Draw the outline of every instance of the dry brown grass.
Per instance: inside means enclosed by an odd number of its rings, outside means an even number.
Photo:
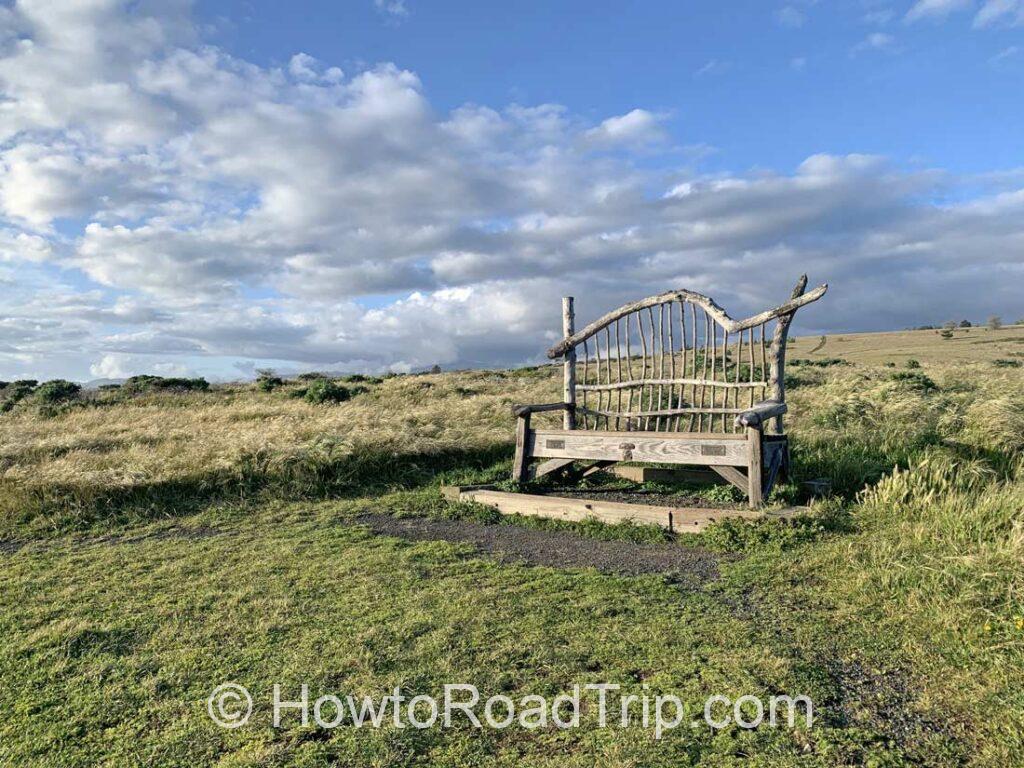
[[[1017,325],[991,331],[985,327],[955,328],[951,339],[942,339],[939,330],[907,331],[876,333],[844,333],[827,335],[825,346],[813,354],[809,353],[820,343],[820,336],[806,336],[792,339],[787,351],[790,358],[840,358],[855,363],[880,366],[890,362],[902,366],[908,360],[915,359],[924,364],[938,364],[955,361],[976,362],[989,362],[998,359],[1017,359],[1024,362],[1024,326]]]

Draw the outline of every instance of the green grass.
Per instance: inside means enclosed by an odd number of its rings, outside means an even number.
[[[214,388],[207,392],[106,393],[50,409],[24,398],[0,418],[0,765],[577,765],[1010,766],[1024,764],[1024,387],[1017,371],[988,363],[937,365],[916,348],[920,371],[850,365],[801,366],[788,417],[798,477],[829,479],[833,492],[796,521],[723,522],[698,535],[674,537],[657,528],[500,517],[486,507],[445,502],[439,485],[503,481],[509,473],[512,401],[547,401],[560,385],[556,368],[515,372],[469,372],[360,382],[370,390],[338,405],[311,405],[289,394],[297,386]],[[320,694],[440,693],[444,682],[472,682],[485,693],[557,695],[576,683],[615,682],[627,692],[676,693],[698,716],[708,695],[811,694],[819,716],[812,730],[680,728],[659,741],[642,728],[598,730],[586,715],[579,730],[370,729],[269,726],[269,699],[274,682]],[[626,578],[586,570],[533,567],[477,554],[467,546],[376,537],[358,522],[367,513],[566,531],[597,539],[704,547],[721,554],[721,578],[699,587],[669,575]],[[205,711],[211,688],[229,679],[247,685],[258,703],[250,724],[233,732],[214,727]],[[665,485],[647,490],[724,496],[730,489]],[[809,501],[795,482],[779,490],[785,503]]]
[[[4,601],[0,630],[10,641],[0,651],[3,759],[12,764],[125,765],[144,760],[161,765],[322,765],[326,761],[357,765],[592,765],[595,758],[608,764],[723,765],[757,754],[765,765],[831,765],[840,754],[895,755],[878,734],[826,723],[807,731],[681,728],[657,743],[642,728],[601,730],[586,716],[579,730],[508,731],[364,729],[344,728],[328,732],[290,722],[282,730],[269,727],[271,686],[309,684],[313,691],[377,695],[400,685],[407,693],[440,693],[445,682],[470,682],[491,693],[557,695],[578,683],[618,681],[627,693],[676,692],[697,716],[709,691],[762,695],[799,689],[822,701],[835,694],[825,673],[782,647],[774,649],[721,598],[702,592],[683,592],[661,577],[631,578],[497,563],[447,543],[409,543],[369,535],[337,505],[279,507],[229,522],[212,510],[192,523],[220,522],[216,536],[152,538],[139,541],[46,541],[7,558],[2,581]],[[251,726],[228,732],[210,724],[204,700],[216,682],[242,682],[258,701]]]

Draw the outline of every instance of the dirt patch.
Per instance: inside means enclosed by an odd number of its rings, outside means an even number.
[[[24,546],[22,542],[10,540],[0,540],[0,555],[8,555],[13,554]]]
[[[867,725],[890,739],[911,756],[916,748],[927,743],[942,742],[949,753],[962,760],[966,758],[964,743],[965,725],[952,716],[945,723],[933,719],[914,706],[917,699],[916,687],[907,673],[899,669],[880,670],[869,667],[858,661],[843,659],[834,654],[819,661],[837,688],[837,700],[831,703],[831,719],[840,727],[860,726]]]
[[[686,583],[698,585],[718,578],[719,556],[705,550],[674,544],[639,544],[623,541],[603,541],[560,531],[539,531],[515,525],[486,525],[469,521],[422,518],[398,518],[386,515],[362,515],[357,521],[367,526],[376,534],[396,537],[408,540],[441,540],[472,545],[481,551],[505,559],[534,565],[562,568],[595,568],[601,572],[625,575],[673,574]]]

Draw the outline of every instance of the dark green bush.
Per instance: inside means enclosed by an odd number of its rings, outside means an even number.
[[[74,399],[81,393],[81,386],[76,383],[61,379],[56,379],[42,383],[35,391],[35,396],[38,401],[45,404],[54,404]]]
[[[799,358],[788,361],[788,365],[797,366],[825,367],[840,366],[847,366],[851,364],[847,361],[839,358],[804,359]]]
[[[921,392],[928,392],[937,390],[938,388],[934,381],[924,374],[917,371],[901,371],[891,374],[891,380],[895,381],[913,390]]]
[[[1019,360],[1003,359],[997,359],[993,361],[996,367],[1007,368],[1017,368],[1021,367],[1021,363]]]
[[[152,375],[137,375],[127,379],[123,386],[123,390],[130,393],[141,393],[157,391],[174,391],[178,392],[197,391],[208,391],[209,383],[203,378],[164,377]]]
[[[905,364],[908,369],[917,369],[921,368],[920,362],[915,359],[908,359]]]
[[[0,412],[6,413],[13,409],[16,404],[33,393],[37,384],[37,380],[26,379],[24,380],[17,380],[8,384],[2,391],[3,399],[0,403]]]
[[[314,404],[335,403],[345,402],[351,398],[351,393],[349,389],[330,379],[317,379],[310,384],[305,393],[304,398],[307,402]]]
[[[271,392],[279,387],[284,385],[284,380],[277,376],[267,375],[265,376],[261,376],[257,379],[256,384],[257,388],[264,392]]]

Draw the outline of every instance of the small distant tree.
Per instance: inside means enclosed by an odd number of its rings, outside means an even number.
[[[968,320],[964,319],[959,322],[959,327],[964,328],[968,328],[972,327],[972,323]]]
[[[257,386],[261,391],[270,392],[284,384],[284,380],[275,374],[277,373],[272,369],[256,369],[257,379]]]
[[[987,319],[986,323],[988,330],[1000,330],[1003,326],[1002,321],[1000,316],[996,315],[992,315]]]
[[[957,327],[957,322],[954,320],[949,320],[943,324],[943,328],[948,329],[946,330],[951,330]]]
[[[438,374],[442,373],[442,370],[440,365],[439,364],[435,364],[430,370],[431,375],[432,374]]]

